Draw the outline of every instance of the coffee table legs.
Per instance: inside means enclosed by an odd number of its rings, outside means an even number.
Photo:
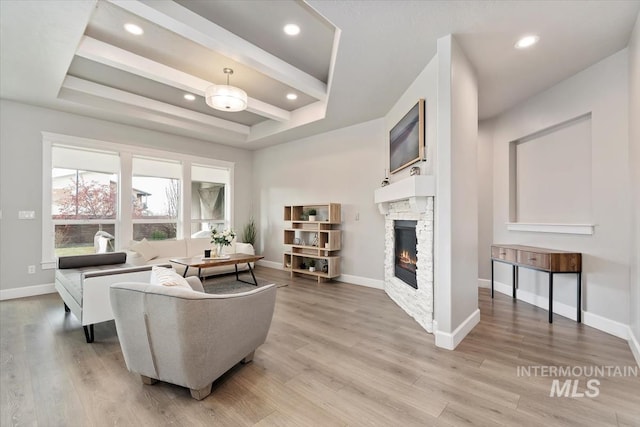
[[[253,279],[253,283],[240,279],[239,276],[238,267],[236,263],[234,266],[235,268],[236,280],[245,283],[253,285],[257,287],[258,283],[252,268],[249,261],[247,264],[250,273]]]

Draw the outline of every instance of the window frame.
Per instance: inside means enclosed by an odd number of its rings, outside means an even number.
[[[123,250],[133,238],[133,225],[136,221],[132,217],[131,199],[132,191],[132,160],[135,155],[177,161],[182,165],[181,190],[181,198],[177,221],[177,239],[188,238],[191,234],[191,168],[193,164],[229,170],[229,189],[225,194],[225,215],[230,228],[234,225],[234,186],[235,163],[208,157],[195,156],[172,151],[155,149],[133,145],[48,132],[41,132],[43,141],[42,184],[42,269],[56,269],[58,259],[55,255],[55,225],[61,221],[52,219],[52,180],[51,171],[53,166],[52,147],[57,144],[83,149],[106,150],[118,153],[120,160],[120,169],[118,177],[118,211],[115,219],[102,220],[115,222],[116,240],[116,250]],[[72,221],[91,221],[89,220],[62,220],[66,225]],[[166,220],[160,222],[172,222]]]

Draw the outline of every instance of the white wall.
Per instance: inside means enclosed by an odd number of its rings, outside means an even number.
[[[631,176],[633,202],[632,213],[632,218],[635,230],[631,254],[630,300],[630,324],[633,335],[632,346],[637,361],[640,366],[640,14],[639,14],[628,46],[629,54],[629,145],[629,165]]]
[[[435,160],[436,190],[435,207],[435,286],[434,301],[435,319],[437,323],[436,344],[454,348],[479,320],[479,312],[477,308],[478,248],[477,155],[478,122],[477,97],[477,83],[475,73],[464,53],[450,34],[438,40],[438,107],[437,130],[437,154]],[[451,338],[450,346],[443,343]]]
[[[478,141],[477,148],[478,160],[477,165],[478,177],[477,181],[478,189],[478,278],[484,281],[489,280],[491,275],[490,268],[491,263],[490,261],[491,251],[490,247],[493,242],[493,185],[492,181],[493,173],[493,120],[484,120],[479,122],[478,129]],[[484,287],[488,283],[483,283]]]
[[[630,225],[628,138],[628,59],[626,48],[509,110],[495,120],[493,154],[494,229],[493,238],[494,242],[520,244],[583,252],[583,286],[585,323],[604,322],[604,328],[617,329],[629,323],[629,253],[631,245]],[[508,231],[505,224],[509,219],[509,142],[588,113],[592,113],[592,181],[584,183],[584,191],[591,192],[592,218],[596,226],[592,236]],[[572,275],[560,275],[554,278],[554,300],[572,308],[576,305],[576,278]],[[520,289],[547,298],[547,274],[520,268]],[[510,267],[496,262],[496,280],[511,285]]]
[[[5,100],[0,100],[0,206],[2,213],[0,224],[0,289],[4,290],[27,286],[53,283],[53,270],[40,270],[41,255],[42,173],[42,131],[46,131],[74,136],[147,147],[235,162],[235,181],[234,226],[239,231],[251,215],[252,187],[252,152],[198,140],[95,119]],[[17,220],[19,210],[35,210],[36,220]],[[27,275],[27,265],[36,265],[37,274]]]
[[[386,138],[383,118],[259,150],[254,153],[253,174],[253,190],[259,230],[258,249],[265,257],[265,261],[282,266],[284,252],[288,247],[283,244],[283,229],[288,226],[283,217],[283,207],[287,205],[336,202],[342,204],[342,245],[341,258],[343,276],[339,280],[381,287],[383,278],[384,244],[384,220],[373,201],[374,190],[379,187],[386,166],[385,153]]]

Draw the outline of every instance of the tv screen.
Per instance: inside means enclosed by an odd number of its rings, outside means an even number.
[[[390,169],[391,173],[397,172],[414,163],[424,159],[424,135],[425,129],[424,120],[425,100],[421,98],[416,105],[390,130]]]

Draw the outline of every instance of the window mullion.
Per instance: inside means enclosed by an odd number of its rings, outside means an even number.
[[[192,192],[192,165],[191,161],[187,160],[182,163],[182,189],[181,208],[178,217],[178,238],[186,238],[191,236],[191,221],[192,213],[191,215]]]
[[[121,249],[129,246],[129,242],[133,239],[132,206],[133,195],[132,192],[132,153],[123,151],[120,154],[120,179],[118,219],[116,230],[119,238],[117,240],[119,247],[116,249]]]

